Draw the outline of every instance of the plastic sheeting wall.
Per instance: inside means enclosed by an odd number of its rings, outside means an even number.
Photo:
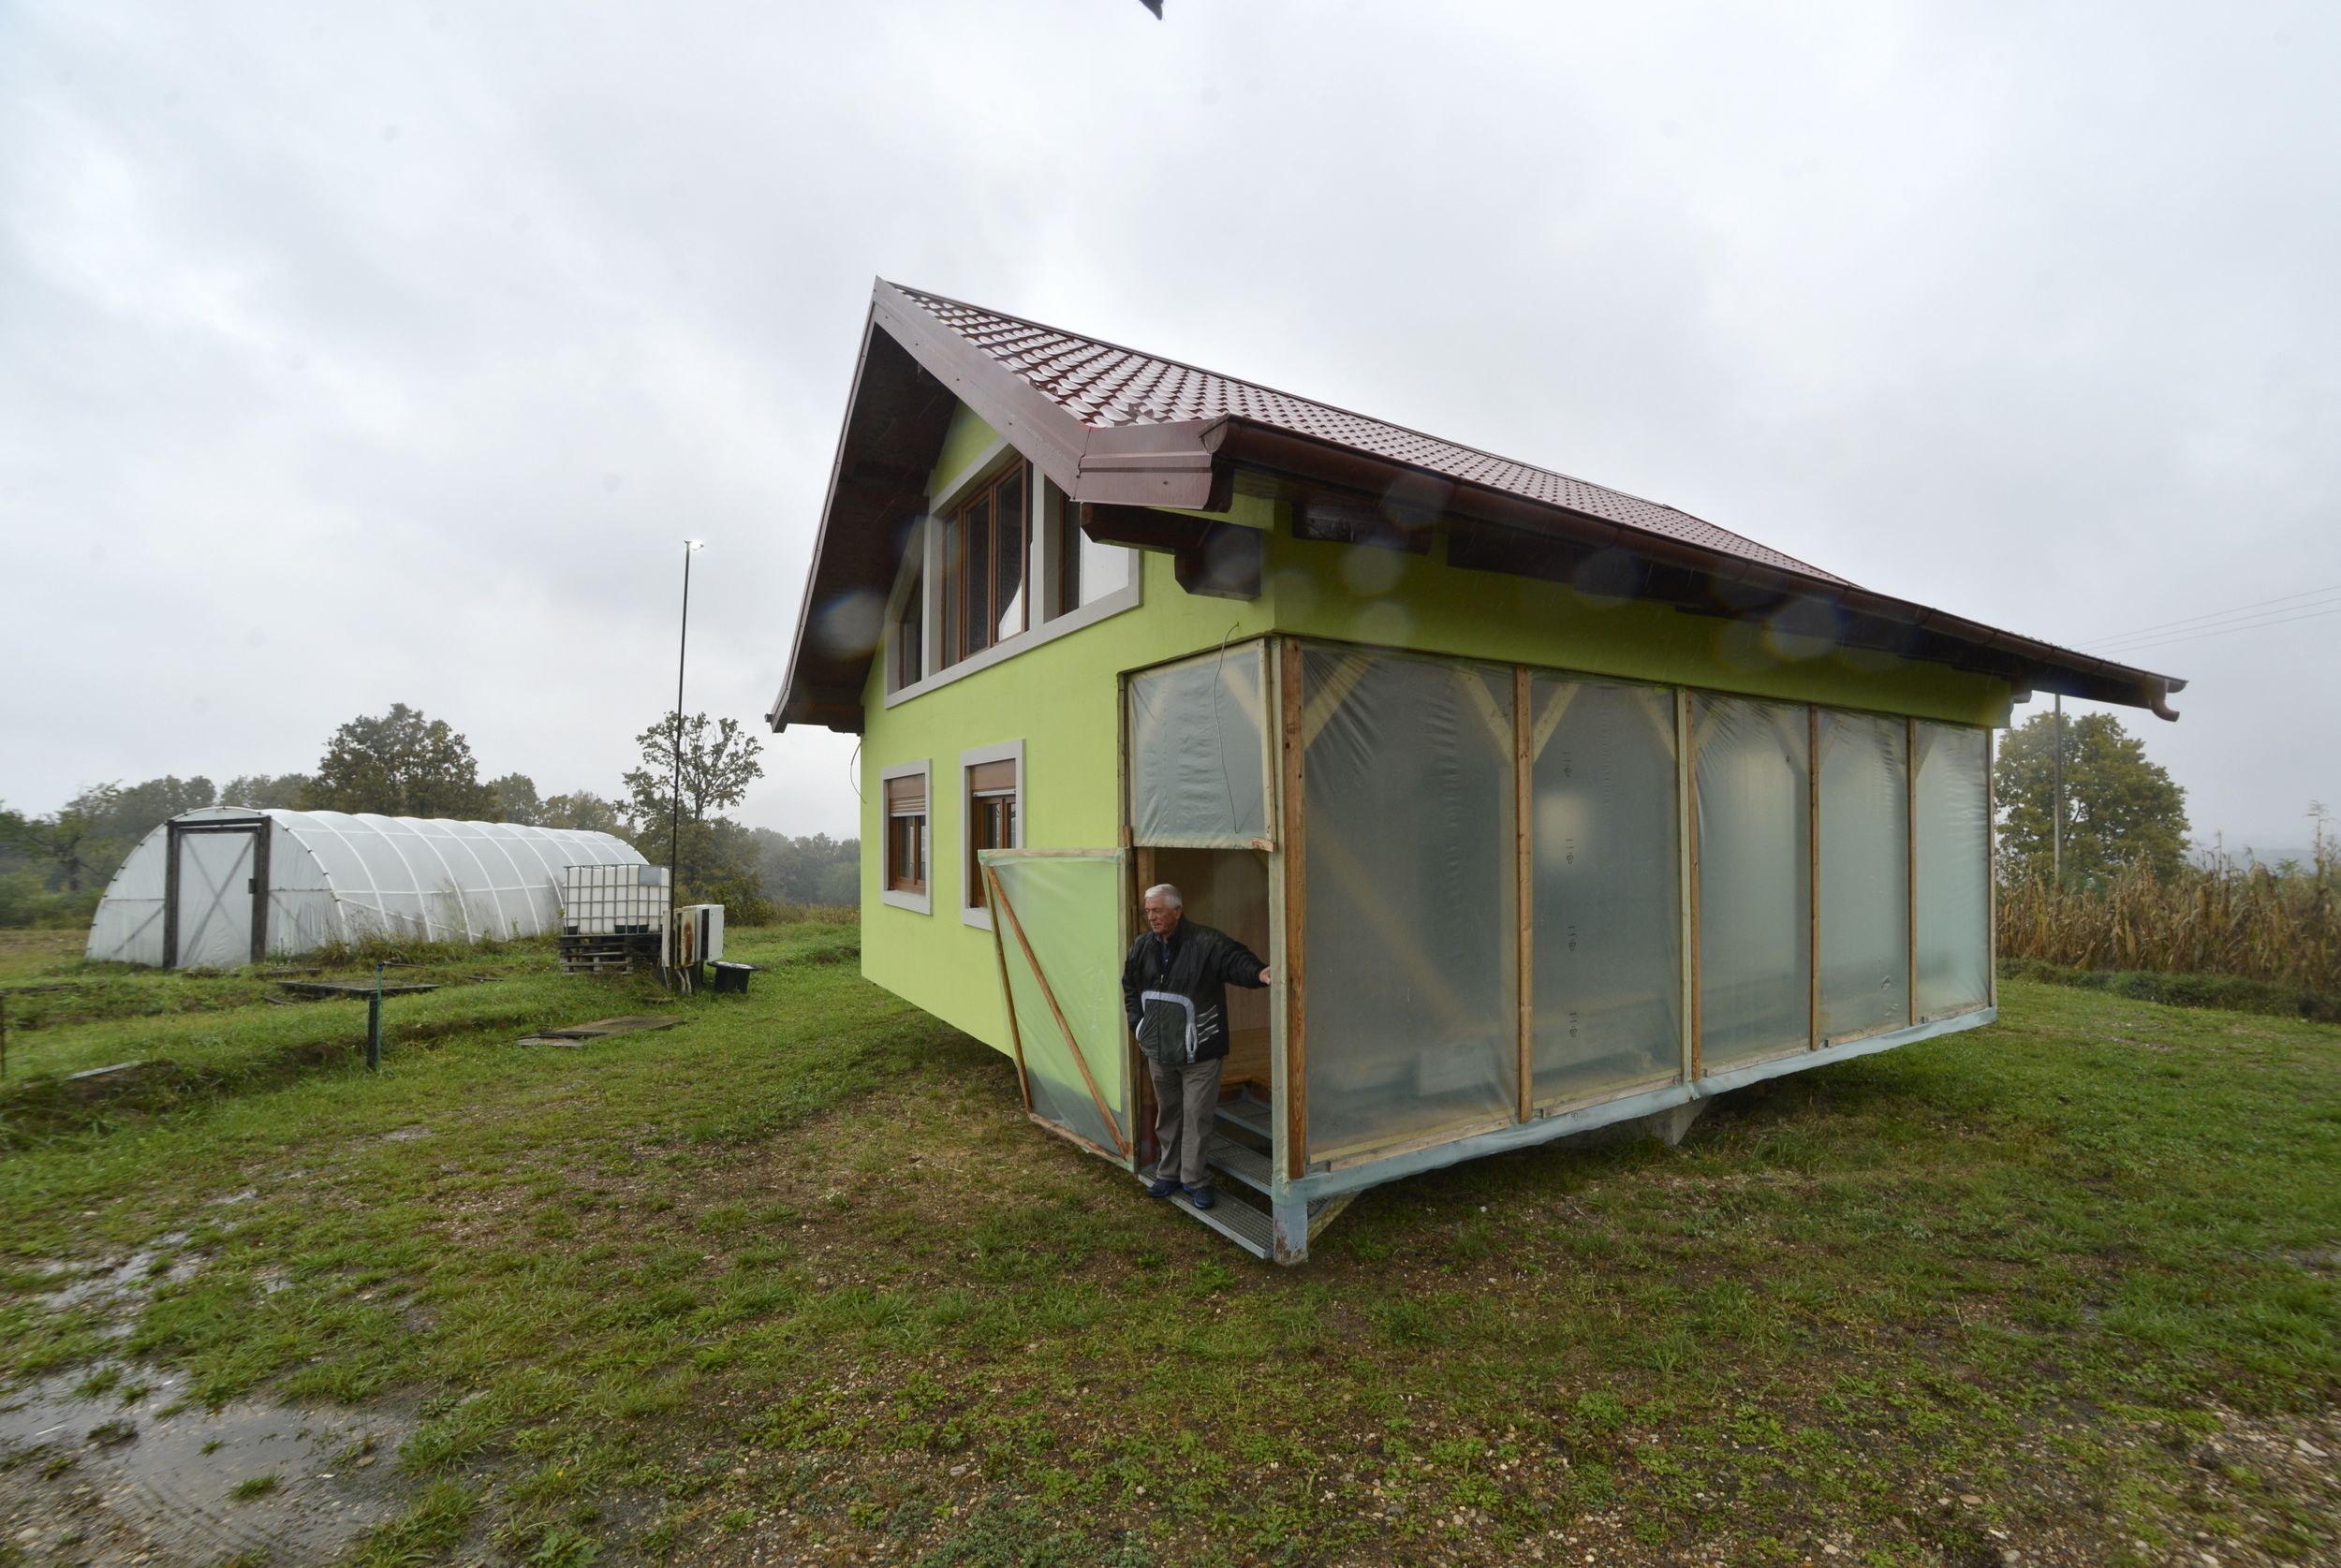
[[[1305,951],[1307,959],[1305,1081],[1311,1159],[1509,1118],[1518,1094],[1511,673],[1445,662],[1308,649],[1303,657]]]
[[[1823,1044],[1907,1024],[1909,1001],[1907,722],[1901,719],[1820,710],[1818,715],[1819,798],[1820,1036]]]
[[[1135,843],[1159,846],[1239,847],[1268,835],[1267,750],[1260,645],[1253,641],[1185,663],[1136,675],[1130,681],[1132,828]]]
[[[1128,1033],[1120,992],[1119,908],[1121,857],[1112,853],[1025,855],[988,850],[979,857],[995,875],[1007,906],[994,924],[1034,1112],[1107,1150],[1117,1150],[1127,1121],[1125,1043]],[[1057,1021],[1059,1014],[1073,1032],[1071,1044]],[[1112,1120],[1098,1110],[1100,1095]]]
[[[1916,726],[1915,853],[1919,898],[1916,921],[1917,1009],[1921,1019],[1984,1005],[1990,998],[1991,960],[1987,768],[1988,737],[1983,731],[1921,721]]]
[[[1682,1067],[1681,961],[1675,704],[1671,692],[1647,687],[1570,682],[1540,677],[1531,682],[1533,925],[1533,1095],[1539,1102],[1590,1097],[1623,1086],[1679,1076]]]
[[[1709,1072],[1809,1045],[1810,881],[1807,715],[1804,707],[1701,695],[1693,702],[1700,920],[1701,1050],[1702,1068]]]
[[[184,814],[183,824],[266,817],[271,836],[267,951],[295,955],[331,943],[379,937],[463,942],[538,934],[558,927],[562,872],[572,864],[644,864],[638,850],[609,834],[523,826],[319,812],[216,808]],[[168,823],[144,838],[118,870],[96,913],[86,951],[92,960],[163,963],[163,903],[168,870]],[[249,937],[234,958],[198,960],[183,930],[181,961],[249,962]],[[183,846],[222,835],[248,845],[245,835],[194,834],[182,837]],[[183,912],[192,863],[182,859]]]

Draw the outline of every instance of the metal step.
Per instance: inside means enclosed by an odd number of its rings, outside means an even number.
[[[1197,1210],[1182,1193],[1161,1200],[1217,1232],[1260,1259],[1271,1259],[1274,1247],[1274,1230],[1270,1215],[1223,1193],[1212,1209]]]
[[[1247,1094],[1221,1101],[1217,1108],[1217,1117],[1261,1138],[1273,1140],[1273,1125],[1270,1105]]]
[[[1222,1136],[1214,1136],[1206,1144],[1206,1162],[1211,1167],[1264,1194],[1270,1191],[1271,1168],[1268,1154]]]

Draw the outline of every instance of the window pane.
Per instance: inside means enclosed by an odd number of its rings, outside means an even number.
[[[1681,930],[1674,701],[1671,694],[1651,688],[1569,682],[1539,677],[1531,685],[1533,1053],[1534,1094],[1539,1102],[1589,1097],[1627,1085],[1679,1075],[1682,1062]]]
[[[959,660],[959,629],[963,619],[959,603],[964,574],[958,563],[964,532],[958,519],[940,520],[941,534],[937,558],[941,577],[939,596],[941,620],[937,656],[938,668],[947,667]]]
[[[1026,604],[1024,591],[1027,561],[1026,513],[1023,474],[1020,467],[999,485],[994,497],[994,579],[996,611],[995,638],[1003,639],[1024,631]]]
[[[1701,695],[1694,701],[1698,852],[1701,1066],[1710,1073],[1808,1045],[1810,931],[1806,711],[1803,707]]]
[[[1078,527],[1079,504],[1061,498],[1057,525],[1059,531],[1057,554],[1059,577],[1054,613],[1061,614],[1082,604],[1082,546],[1083,541]]]
[[[921,576],[914,576],[896,631],[897,646],[897,663],[896,684],[898,689],[916,683],[923,675],[922,636],[923,632],[923,583]]]
[[[1074,541],[1078,546],[1078,604],[1091,604],[1130,586],[1137,552],[1123,547],[1097,543],[1077,530]]]
[[[960,561],[964,574],[963,596],[963,656],[980,651],[993,641],[994,612],[991,592],[992,504],[988,495],[972,504],[962,515],[964,543]]]
[[[1818,716],[1819,755],[1820,1033],[1824,1043],[1907,1024],[1908,997],[1906,725],[1902,719],[1823,711]]]

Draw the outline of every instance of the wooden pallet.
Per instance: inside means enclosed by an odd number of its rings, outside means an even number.
[[[563,935],[559,939],[559,957],[565,974],[617,974],[656,969],[659,958],[659,939],[654,932],[607,934]]]

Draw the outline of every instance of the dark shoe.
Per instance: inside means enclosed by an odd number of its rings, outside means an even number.
[[[1186,1189],[1193,1207],[1199,1210],[1208,1209],[1214,1207],[1216,1201],[1215,1194],[1212,1186],[1207,1184]]]
[[[1171,1179],[1162,1178],[1152,1181],[1147,1190],[1147,1195],[1151,1198],[1159,1199],[1167,1197],[1180,1187],[1180,1183]]]

